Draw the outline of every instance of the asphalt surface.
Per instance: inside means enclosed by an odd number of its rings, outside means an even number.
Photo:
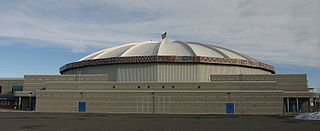
[[[273,131],[277,130],[282,131],[320,131],[320,121],[315,121],[297,120],[293,119],[293,116],[260,116],[238,115],[146,115],[124,114],[86,114],[46,113],[24,112],[0,112],[0,131],[32,130],[33,131],[37,130],[42,131],[100,131],[98,130],[107,131],[213,131],[220,130],[229,131],[227,130],[244,131],[254,130],[263,131]]]

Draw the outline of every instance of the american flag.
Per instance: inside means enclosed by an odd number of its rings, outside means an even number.
[[[167,34],[167,32],[164,32],[161,36],[162,39],[165,39]]]

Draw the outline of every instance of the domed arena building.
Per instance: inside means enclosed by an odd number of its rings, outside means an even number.
[[[108,74],[108,80],[112,81],[125,82],[149,81],[164,82],[172,81],[173,82],[182,82],[187,81],[202,82],[209,81],[210,75],[244,74],[274,74],[275,70],[273,66],[260,62],[248,56],[229,49],[217,46],[204,44],[193,42],[174,41],[172,42],[164,41],[160,42],[150,41],[146,41],[147,42],[132,43],[102,50],[89,55],[76,62],[65,65],[60,69],[61,75],[68,74]]]
[[[34,110],[38,112],[78,112],[101,113],[170,114],[288,114],[315,111],[315,100],[319,98],[319,94],[311,92],[308,87],[306,74],[276,74],[275,67],[257,60],[251,57],[223,47],[195,42],[171,41],[148,41],[126,44],[101,50],[84,57],[77,61],[65,65],[60,68],[61,75],[26,75],[22,78],[8,79],[0,79],[1,94],[0,99],[0,107],[2,102],[9,103],[6,107],[22,110]]]

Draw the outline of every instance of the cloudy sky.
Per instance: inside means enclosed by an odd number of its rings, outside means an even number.
[[[274,65],[277,69],[277,73],[308,73],[309,87],[320,88],[320,0],[314,0],[189,0],[73,0],[9,0],[0,2],[0,54],[1,58],[0,77],[21,77],[25,74],[58,74],[58,67],[81,58],[86,55],[98,50],[119,45],[130,42],[153,40],[159,40],[162,32],[167,31],[169,40],[193,41],[217,45],[232,49],[255,58],[266,63]]]

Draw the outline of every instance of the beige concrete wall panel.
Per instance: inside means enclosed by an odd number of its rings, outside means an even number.
[[[210,81],[244,81],[253,82],[247,85],[250,86],[253,88],[262,87],[259,85],[254,85],[253,81],[261,82],[264,81],[275,81],[276,85],[275,86],[276,89],[278,89],[286,91],[308,91],[307,80],[306,74],[251,74],[247,75],[210,75]]]
[[[14,78],[7,78],[9,79],[3,78],[5,79],[0,79],[0,86],[2,86],[2,92],[0,94],[12,94],[12,86],[23,86],[23,80],[22,78],[18,78],[12,79]]]
[[[79,101],[83,101],[87,102],[87,111],[90,112],[119,113],[146,113],[169,114],[221,114],[225,113],[225,102],[236,102],[236,114],[282,114],[282,105],[283,99],[280,97],[276,97],[281,93],[236,93],[210,92],[167,92],[169,93],[159,92],[150,93],[142,92],[129,92],[131,91],[123,92],[92,92],[70,91],[65,92],[63,91],[40,91],[37,95],[37,111],[64,112],[77,112],[77,104]],[[82,93],[82,95],[78,94]]]
[[[244,74],[240,75],[211,75],[210,78],[211,81],[275,81],[275,76],[271,74],[255,74],[257,75],[251,74]]]
[[[229,90],[227,89],[233,90],[237,89],[246,90],[258,90],[275,89],[275,82],[263,81],[265,82],[254,82],[235,81],[233,82],[224,82],[196,83],[173,83],[175,82],[169,83],[111,83],[107,82],[103,83],[92,83],[84,82],[56,83],[47,83],[46,88],[48,90],[100,90],[119,89],[123,89],[125,90],[130,89],[134,90],[157,89],[165,90],[170,89],[175,90],[184,89],[198,89],[199,91],[199,87],[202,89]],[[112,87],[114,86],[115,88]],[[164,88],[161,87],[163,86]]]

